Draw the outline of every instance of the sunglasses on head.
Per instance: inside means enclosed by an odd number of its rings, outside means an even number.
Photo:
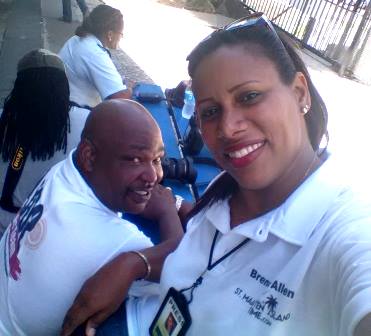
[[[225,26],[214,31],[199,43],[192,51],[187,58],[188,61],[194,53],[208,41],[214,37],[214,36],[223,32],[242,31],[254,27],[262,27],[269,30],[277,39],[283,45],[281,40],[277,33],[272,24],[264,13],[260,12],[255,13],[237,20]]]

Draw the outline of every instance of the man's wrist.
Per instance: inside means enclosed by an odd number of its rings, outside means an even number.
[[[144,280],[148,279],[151,274],[151,266],[149,262],[147,257],[141,252],[139,251],[132,251],[130,252],[138,256],[141,260],[143,264],[146,268],[146,272],[144,276],[139,277],[138,280]]]

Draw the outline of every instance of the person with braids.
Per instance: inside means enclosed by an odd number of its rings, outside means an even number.
[[[84,107],[91,109],[103,100],[115,98],[131,98],[131,90],[123,82],[123,80],[112,61],[109,49],[117,49],[123,34],[124,23],[122,14],[119,10],[107,5],[97,5],[88,16],[84,18],[82,25],[77,28],[74,36],[69,39],[60,50],[59,55],[65,63],[66,71],[70,87],[70,99],[73,105]]]
[[[0,190],[1,194],[0,207],[0,237],[11,221],[24,201],[40,179],[53,165],[66,157],[68,152],[77,145],[84,123],[89,111],[73,107],[70,114],[69,87],[62,60],[56,55],[44,49],[31,50],[18,62],[17,75],[12,91],[5,100],[3,111],[0,118]]]
[[[147,335],[150,326],[150,335],[167,335],[164,323],[171,312],[175,316],[177,325],[171,335],[293,336],[365,336],[371,334],[371,201],[357,194],[343,172],[341,180],[336,172],[340,169],[337,157],[320,148],[321,140],[327,136],[327,110],[294,46],[279,35],[264,14],[256,13],[216,31],[198,44],[188,57],[189,71],[196,100],[196,115],[203,139],[216,161],[224,170],[197,202],[189,215],[186,232],[176,250],[165,259],[161,277],[161,294],[157,304],[146,304],[147,297],[133,302],[130,298],[126,304],[126,322],[121,324],[122,335]],[[97,327],[106,315],[124,297],[111,294],[120,293],[119,286],[114,290],[106,274],[113,274],[112,264],[108,264],[88,281],[81,291],[67,315],[63,336],[70,335],[71,325],[88,320],[88,326]],[[121,273],[120,260],[121,256],[117,256],[115,266],[116,275]]]

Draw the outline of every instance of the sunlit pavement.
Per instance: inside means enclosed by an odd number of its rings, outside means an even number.
[[[106,3],[120,9],[123,13],[125,21],[125,29],[121,47],[155,82],[164,88],[176,86],[180,80],[187,78],[187,67],[186,56],[198,42],[212,31],[211,26],[219,26],[227,23],[228,19],[221,16],[202,14],[159,4],[152,0],[105,0]],[[371,131],[371,86],[367,86],[339,76],[317,61],[305,55],[304,58],[309,68],[316,86],[326,102],[329,112],[329,126],[330,140],[329,149],[334,153],[339,153],[343,159],[343,163],[334,174],[339,174],[340,179],[347,172],[352,171],[353,179],[359,182],[360,186],[368,189],[371,185],[371,179],[369,175],[371,171],[370,137]]]

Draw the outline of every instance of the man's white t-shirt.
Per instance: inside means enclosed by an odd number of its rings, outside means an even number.
[[[18,183],[13,194],[13,201],[14,205],[20,207],[43,176],[47,173],[50,168],[67,157],[69,152],[76,147],[80,140],[82,130],[85,124],[86,119],[90,111],[82,108],[72,107],[69,112],[70,124],[70,131],[67,135],[67,148],[66,152],[62,151],[57,151],[50,159],[44,160],[32,160],[31,155],[28,156],[25,165]],[[0,207],[0,237],[15,216],[15,214],[7,211]],[[0,155],[0,193],[2,192],[5,178],[9,163],[2,160]]]
[[[152,246],[151,242],[135,225],[124,220],[101,203],[74,166],[71,153],[67,159],[54,166],[36,188],[25,203],[20,213],[8,228],[0,243],[0,335],[38,335],[59,335],[64,316],[84,282],[102,266],[121,252],[143,249]],[[157,289],[157,285],[144,281],[136,281],[130,290],[130,295],[141,295]]]
[[[143,310],[133,317],[132,310],[128,313],[130,335],[147,335],[149,325],[169,288],[174,287],[179,290],[190,287],[206,269],[215,232],[219,231],[212,257],[212,262],[218,260],[245,239],[250,238],[248,242],[216,266],[204,274],[202,284],[195,288],[189,308],[193,321],[187,336],[211,335],[216,336],[228,335],[239,336],[285,336],[290,335],[313,336],[351,336],[357,323],[371,311],[371,204],[358,198],[335,173],[338,168],[336,161],[330,158],[300,186],[293,193],[281,206],[260,217],[230,229],[230,214],[228,200],[221,201],[200,213],[189,222],[186,233],[177,249],[166,259],[161,278],[160,300],[155,304],[145,306],[137,304]],[[189,299],[191,291],[186,291],[185,295]]]
[[[70,100],[82,106],[94,107],[107,97],[111,95],[127,88],[111,59],[108,50],[104,48],[100,40],[91,34],[84,37],[79,37],[75,35],[66,42],[60,51],[59,54],[65,65],[66,73],[68,78],[70,90]]]

